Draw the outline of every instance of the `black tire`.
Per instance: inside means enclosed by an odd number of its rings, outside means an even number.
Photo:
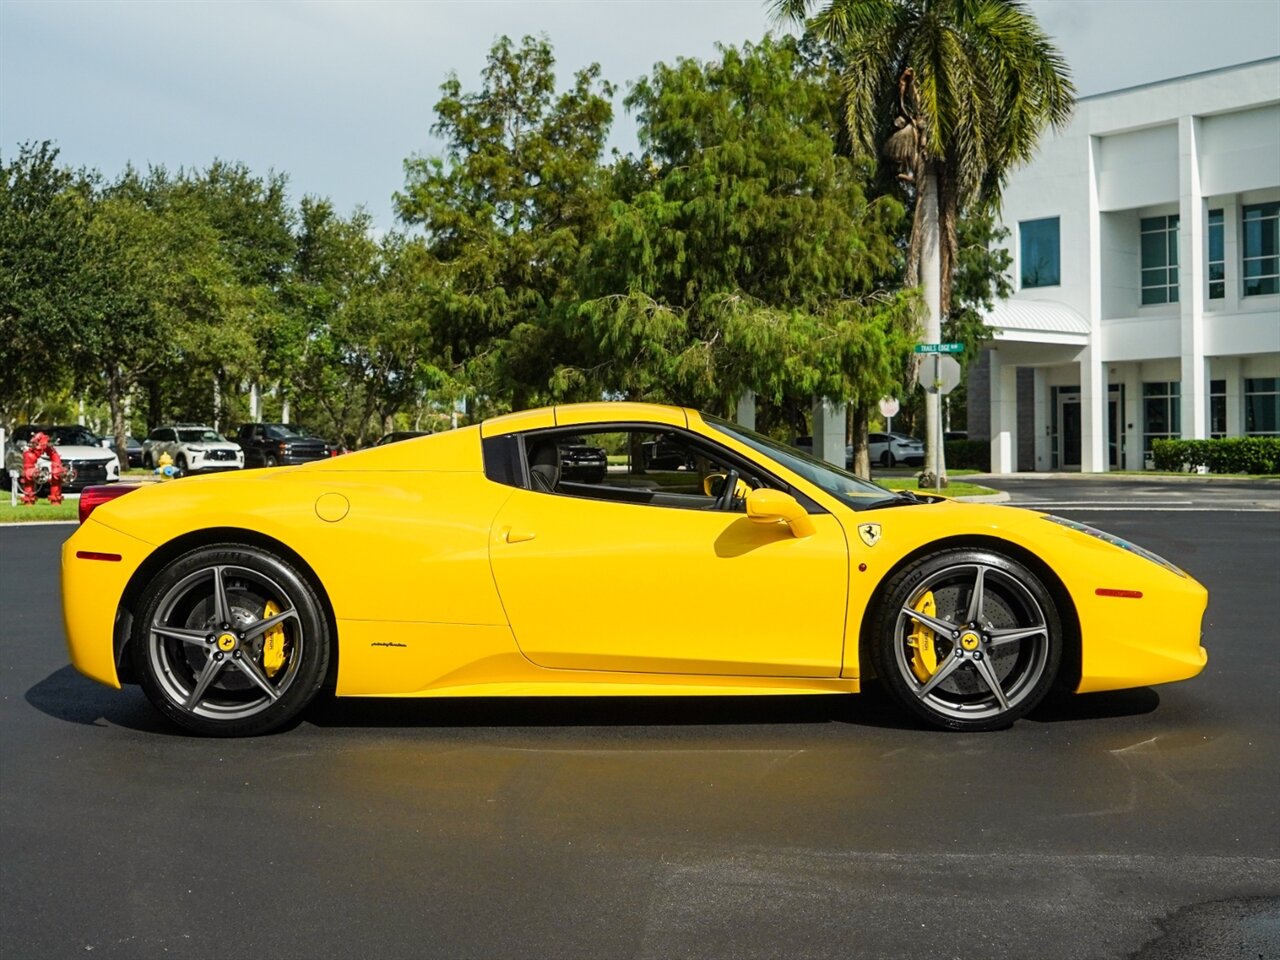
[[[188,462],[185,455],[180,454],[176,460],[174,466],[179,476],[184,476],[188,475]]]
[[[146,469],[150,470],[154,469],[154,463],[150,453],[147,453],[142,459],[142,466]]]
[[[152,581],[140,603],[130,644],[133,669],[146,695],[162,714],[191,732],[211,736],[254,736],[277,729],[294,719],[314,698],[326,676],[331,655],[330,629],[320,600],[307,578],[290,564],[265,549],[243,545],[219,544],[195,549],[168,564]],[[280,662],[264,665],[264,645],[275,629],[261,626],[269,621],[282,629]],[[281,612],[267,617],[268,604]]]
[[[889,468],[895,466],[896,462],[895,458],[891,451],[885,449],[880,458],[882,466]]]
[[[273,454],[267,454],[264,459],[264,466],[268,468],[272,468],[280,466],[280,462],[277,456]]]
[[[873,617],[871,658],[878,677],[905,708],[932,725],[953,730],[978,731],[1005,728],[1035,707],[1051,689],[1061,660],[1063,637],[1060,615],[1051,595],[1039,578],[1024,565],[991,549],[952,549],[922,557],[894,576],[886,585]],[[922,608],[931,593],[936,609],[929,624],[917,617],[928,616]],[[975,616],[973,598],[979,583],[982,587]]]

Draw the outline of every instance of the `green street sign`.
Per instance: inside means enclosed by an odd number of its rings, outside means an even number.
[[[943,353],[950,354],[963,352],[963,344],[956,342],[947,342],[943,343],[930,343],[916,344],[914,348],[914,353],[925,354],[936,354]]]

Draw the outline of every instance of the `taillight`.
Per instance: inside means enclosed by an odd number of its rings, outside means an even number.
[[[90,486],[84,489],[81,493],[79,501],[79,523],[84,523],[93,511],[99,506],[132,491],[140,489],[141,484],[128,484],[117,483],[109,485]]]

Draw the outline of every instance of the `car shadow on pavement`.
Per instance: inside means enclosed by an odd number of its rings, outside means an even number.
[[[625,697],[547,697],[337,698],[325,692],[287,730],[300,722],[331,728],[430,727],[682,726],[834,723],[899,730],[930,729],[898,707],[875,682],[859,694],[809,695]],[[66,665],[27,690],[25,700],[43,714],[72,723],[99,726],[105,723],[147,733],[182,735],[182,731],[161,717],[136,686],[126,685],[122,692],[98,685]],[[1152,712],[1159,704],[1159,695],[1149,687],[1132,690],[1052,698],[1025,718],[1031,722],[1050,723],[1130,716]]]
[[[1134,716],[1150,713],[1160,706],[1160,694],[1149,686],[1121,690],[1081,694],[1052,694],[1025,717],[1028,721],[1049,723]]]
[[[138,687],[127,685],[121,690],[114,690],[85,678],[69,665],[59,669],[27,690],[25,697],[27,703],[48,716],[71,723],[94,726],[114,725],[142,732],[161,734],[181,734],[180,730],[165,720],[152,706]]]

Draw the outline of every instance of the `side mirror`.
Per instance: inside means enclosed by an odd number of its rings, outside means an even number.
[[[801,505],[790,495],[780,491],[766,488],[760,488],[750,492],[746,500],[747,515],[752,521],[762,524],[772,524],[784,522],[788,525],[793,536],[797,538],[809,537],[817,532],[812,519]]]

